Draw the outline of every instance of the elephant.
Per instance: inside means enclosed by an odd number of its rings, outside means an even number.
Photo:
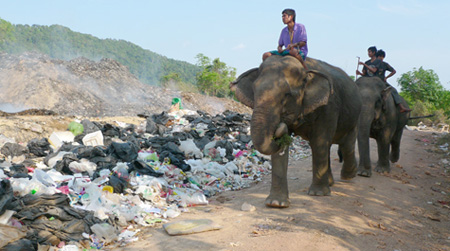
[[[366,177],[370,177],[372,173],[370,154],[369,138],[373,138],[376,140],[378,152],[378,160],[375,171],[380,172],[390,172],[390,164],[389,160],[394,163],[398,161],[400,156],[400,145],[404,127],[408,121],[410,113],[408,112],[401,113],[399,107],[395,105],[391,92],[393,91],[391,86],[386,85],[386,82],[377,77],[361,77],[355,81],[363,101],[360,118],[358,124],[358,144],[359,158],[358,175]],[[404,99],[400,97],[401,102],[405,108],[409,108]]]
[[[309,188],[308,194],[317,196],[330,195],[334,181],[330,167],[330,149],[332,144],[338,144],[343,154],[344,163],[341,172],[341,178],[345,180],[351,179],[356,176],[357,166],[355,155],[355,149],[357,133],[357,124],[362,102],[357,88],[353,80],[340,69],[322,61],[311,58],[306,59],[307,71],[296,58],[289,56],[284,57],[273,55],[262,62],[260,66],[246,71],[230,84],[231,90],[235,92],[235,97],[242,103],[253,109],[250,126],[253,145],[259,152],[271,156],[272,168],[272,180],[270,193],[265,202],[268,207],[289,207],[290,203],[288,191],[287,172],[289,153],[285,144],[279,144],[281,139],[286,136],[297,135],[308,141],[312,150],[312,160],[313,172],[312,183]]]

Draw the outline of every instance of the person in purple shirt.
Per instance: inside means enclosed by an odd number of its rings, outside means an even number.
[[[263,61],[269,57],[273,55],[279,55],[283,56],[288,55],[292,56],[298,59],[306,70],[307,68],[304,61],[305,61],[308,52],[307,41],[307,35],[305,27],[303,24],[297,23],[295,21],[295,10],[291,9],[286,9],[282,11],[282,22],[288,26],[282,29],[279,40],[277,50],[267,52],[263,54]]]

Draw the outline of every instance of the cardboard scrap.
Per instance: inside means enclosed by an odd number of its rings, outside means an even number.
[[[198,219],[194,220],[184,220],[176,222],[167,223],[163,225],[163,227],[169,235],[184,235],[197,233],[214,230],[218,230],[222,228],[222,226],[216,225],[212,220],[206,219]]]

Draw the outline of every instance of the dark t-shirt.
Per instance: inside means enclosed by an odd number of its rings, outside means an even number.
[[[393,72],[394,70],[395,69],[386,62],[382,61],[379,66],[378,69],[377,74],[378,78],[379,76],[384,82],[385,76],[386,71]]]
[[[379,68],[381,61],[379,59],[375,59],[372,63],[371,60],[368,60],[364,63],[367,65],[372,67],[376,67],[377,68],[377,72],[374,73],[369,70],[368,70],[366,66],[364,66],[363,71],[363,72],[365,71],[366,72],[366,76],[371,76],[369,77],[376,76],[377,76],[378,70],[379,72]]]

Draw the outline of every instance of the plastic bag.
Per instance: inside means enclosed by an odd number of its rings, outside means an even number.
[[[55,182],[51,177],[50,175],[49,175],[44,171],[40,169],[36,169],[34,170],[33,179],[36,179],[44,185],[50,187],[56,187],[56,183]]]
[[[90,227],[92,231],[96,236],[96,237],[105,241],[105,243],[109,243],[117,239],[118,238],[117,233],[118,231],[112,226],[106,223],[99,223],[101,224],[96,224]]]
[[[82,134],[84,130],[84,128],[82,124],[74,121],[70,122],[68,126],[68,130],[72,132],[74,135],[75,136]]]
[[[194,157],[198,159],[204,158],[203,157],[203,155],[199,148],[196,146],[193,140],[194,139],[188,139],[184,141],[180,141],[180,145],[179,148],[183,153],[184,151],[185,156],[190,157]]]
[[[5,206],[6,206],[12,201],[13,197],[13,189],[11,185],[9,180],[1,180],[0,183],[0,215],[1,215],[5,212],[6,208]]]
[[[32,139],[27,145],[29,152],[33,154],[38,157],[42,157],[46,156],[50,153],[52,152],[52,147],[51,149],[50,144],[46,138],[42,138],[41,140],[36,139]]]
[[[78,162],[79,161],[74,161],[69,164],[69,169],[74,173],[88,172],[89,176],[93,177],[92,176],[94,172],[97,168],[97,165],[94,163],[86,159],[82,159]]]

